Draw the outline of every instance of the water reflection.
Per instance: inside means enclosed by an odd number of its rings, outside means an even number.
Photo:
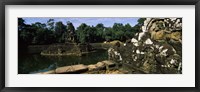
[[[96,52],[89,53],[84,56],[80,57],[76,56],[42,56],[39,54],[33,54],[19,55],[18,68],[18,73],[21,74],[25,74],[34,73],[43,72],[54,69],[58,67],[70,65],[81,64],[89,65],[90,64],[94,64],[100,61],[108,59],[107,58],[107,54],[105,50],[99,50]]]

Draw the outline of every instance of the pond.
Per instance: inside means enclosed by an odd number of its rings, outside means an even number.
[[[78,56],[42,56],[39,54],[31,54],[19,55],[18,64],[18,74],[29,74],[43,72],[50,70],[56,69],[58,67],[66,66],[70,65],[81,64],[87,65],[91,64],[95,64],[100,61],[106,60],[108,56],[106,50],[98,50],[95,52],[89,53],[85,55],[80,57]]]

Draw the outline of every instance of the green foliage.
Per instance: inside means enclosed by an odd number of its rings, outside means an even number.
[[[54,31],[55,26],[53,25],[55,24],[54,19],[49,19],[47,22],[48,28],[50,31]]]
[[[141,18],[139,19],[138,20],[138,24],[136,24],[133,28],[134,31],[135,29],[135,32],[141,32],[142,31],[141,27],[143,26],[144,22],[146,19],[147,18]]]
[[[87,30],[86,32],[87,27],[89,26],[84,23],[82,23],[78,28],[77,26],[77,30],[76,33],[80,43],[85,43],[87,39]]]
[[[25,28],[25,23],[24,22],[26,21],[21,18],[18,18],[18,30],[21,31]]]
[[[58,43],[62,43],[66,40],[63,38],[63,36],[66,31],[66,26],[60,21],[58,22],[56,22],[55,25],[55,36]]]
[[[143,25],[145,20],[147,19],[145,18],[139,18],[141,19],[137,19],[139,20],[137,21],[139,25]]]
[[[113,28],[112,26],[113,30],[118,31],[122,31],[124,28],[123,24],[121,23],[114,23]]]
[[[48,23],[43,23],[37,22],[30,25],[29,24],[25,24],[25,20],[21,19],[23,18],[18,18],[18,31],[19,41],[20,45],[39,44],[44,44],[63,43],[67,41],[65,40],[71,37],[74,37],[75,41],[76,42],[84,44],[85,43],[91,43],[107,41],[118,40],[125,42],[127,40],[132,38],[134,34],[141,31],[141,26],[142,26],[145,19],[146,18],[142,18],[138,19],[138,24],[137,24],[133,27],[129,24],[122,25],[124,24],[120,23],[114,23],[112,27],[106,27],[101,23],[100,23],[95,26],[90,26],[85,23],[83,23],[75,29],[75,28],[71,22],[67,22],[67,25],[64,25],[61,21],[57,22],[54,22],[54,19],[50,19],[46,22]]]
[[[66,26],[60,21],[58,22],[56,22],[55,27],[55,31],[57,34],[61,34],[65,32],[66,30]]]
[[[69,30],[74,31],[75,29],[72,23],[68,21],[67,24],[67,30]]]

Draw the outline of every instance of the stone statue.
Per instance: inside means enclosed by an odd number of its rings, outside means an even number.
[[[69,42],[75,43],[76,42],[75,35],[76,37],[75,30],[75,29],[72,23],[68,21],[67,24],[67,35],[65,43],[66,41]]]

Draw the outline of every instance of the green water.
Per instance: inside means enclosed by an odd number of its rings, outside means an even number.
[[[43,72],[54,69],[58,67],[70,65],[81,64],[89,65],[90,64],[95,64],[100,61],[105,60],[106,60],[108,56],[107,57],[107,52],[104,50],[98,50],[98,51],[86,54],[86,55],[81,57],[77,56],[42,56],[39,54],[33,54],[19,55],[18,64],[18,73],[21,74],[25,74],[36,73]]]

